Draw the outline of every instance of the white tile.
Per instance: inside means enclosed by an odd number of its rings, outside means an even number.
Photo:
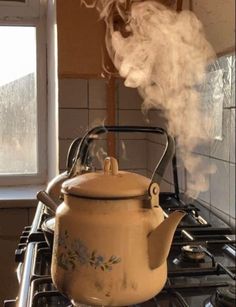
[[[235,220],[235,205],[236,207],[235,195],[236,191],[235,190],[235,170],[235,164],[231,164],[230,162],[230,216],[234,218]]]
[[[167,121],[163,114],[163,112],[159,110],[152,109],[148,111],[146,116],[147,116],[148,121],[151,127],[152,126],[157,126],[162,128],[167,129]]]
[[[89,80],[89,108],[98,109],[105,109],[106,107],[106,82],[108,81],[104,80]]]
[[[211,144],[211,146],[210,155],[215,158],[221,159],[227,161],[229,161],[229,157],[230,137],[230,110],[226,109],[224,109],[223,112],[223,125],[222,140],[214,140]]]
[[[209,156],[210,154],[210,148],[211,150],[210,142],[205,142],[207,143],[201,143],[200,145],[200,143],[194,148],[193,152],[196,153],[203,155],[205,155]],[[214,142],[216,142],[215,140]],[[218,140],[217,142],[219,142]]]
[[[206,182],[206,186],[207,185],[205,190],[203,191],[197,191],[198,193],[196,197],[200,200],[205,202],[206,203],[210,204],[211,202],[210,194],[211,190],[211,183],[210,185],[211,176],[208,174],[207,173],[205,178]],[[211,159],[209,157],[201,156],[203,155],[199,155],[196,157],[201,158],[201,166],[199,166],[199,171],[201,174],[201,169],[207,169],[212,166],[210,165],[213,163]],[[188,179],[188,174],[187,177]]]
[[[232,100],[232,82],[233,77],[232,73],[233,73],[232,67],[233,61],[233,57],[229,55],[223,57],[224,59],[223,67],[224,71],[224,79],[223,77],[224,83],[224,89],[223,87],[224,95],[224,107],[228,107],[231,106]]]
[[[92,158],[92,166],[96,168],[94,169],[103,169],[104,159],[108,156],[107,149],[107,142],[108,141],[99,139],[93,142],[90,148],[90,154]]]
[[[122,80],[119,80],[118,85],[118,101],[119,109],[134,109],[141,110],[142,102],[143,101],[137,90],[138,89],[136,89],[125,87]]]
[[[235,80],[236,82],[235,77],[235,54],[231,56],[231,77],[230,75],[231,83],[231,98],[230,105],[231,107],[235,107],[236,106],[235,95]]]
[[[235,94],[235,81],[236,83],[235,78],[235,55],[234,55],[232,60],[231,71],[231,104],[230,102],[231,107],[236,107]]]
[[[63,79],[59,80],[59,105],[60,107],[71,108],[87,108],[88,106],[88,82],[87,80],[77,79]]]
[[[210,192],[208,189],[207,191],[201,192],[198,194],[197,199],[204,202],[208,204],[210,204]]]
[[[186,174],[182,159],[179,157],[178,150],[177,151],[177,158],[176,156],[177,162],[177,171],[179,187],[181,191],[185,191],[186,189]]]
[[[97,168],[101,169],[101,166],[103,162],[103,160],[107,155],[107,143],[105,139],[97,139],[99,140],[94,140],[90,147],[89,151],[91,155],[95,157],[94,166]],[[59,140],[59,166],[60,172],[62,172],[66,170],[66,164],[68,151],[71,144],[72,140]],[[98,160],[100,161],[98,164]]]
[[[66,169],[66,164],[68,151],[71,144],[72,140],[59,140],[59,169]]]
[[[236,163],[235,162],[235,119],[236,121],[235,113],[235,109],[231,109],[230,112],[230,128],[231,126],[230,133],[230,162]]]
[[[148,171],[149,171],[153,172],[156,166],[160,160],[164,150],[164,146],[160,144],[155,143],[148,141],[148,158],[147,165]]]
[[[59,138],[62,139],[72,139],[84,135],[88,128],[88,110],[82,109],[60,109],[59,112]]]
[[[102,167],[104,158],[107,156],[107,141],[104,139],[97,139],[99,140],[94,140],[90,147],[90,154],[93,159],[93,166],[97,169],[101,169]],[[72,141],[73,140],[59,140],[59,168],[62,172],[63,171],[67,168],[66,167],[67,154]]]
[[[147,126],[148,124],[147,118],[145,116],[141,111],[142,110],[119,110],[118,114],[119,124],[122,125],[132,125],[143,126]]]
[[[142,110],[119,110],[118,113],[118,125],[123,126],[121,125],[143,126],[147,126],[147,122],[146,119],[141,111]],[[120,139],[146,139],[146,134],[144,133],[120,133]]]
[[[167,182],[164,180],[162,180],[160,184],[160,192],[169,192],[173,191],[172,185],[168,182]],[[151,171],[147,171],[147,177],[150,178],[152,177],[152,173]]]
[[[218,58],[216,60],[214,64],[213,71],[208,75],[211,75],[210,81],[212,97],[217,99],[217,96],[221,93],[223,93],[224,97],[224,107],[228,107],[230,103],[231,91],[231,78],[232,72],[231,68],[232,64],[232,56],[230,55],[226,55]]]
[[[147,156],[146,141],[144,140],[123,140],[119,145],[119,164],[121,169],[146,169],[147,161]]]
[[[107,111],[103,109],[89,109],[89,129],[91,129],[97,126],[102,126],[107,125]],[[106,139],[107,135],[107,134],[103,133],[105,134],[100,134],[99,138],[102,139]]]
[[[22,232],[24,227],[28,225],[28,209],[23,208],[25,209],[0,209],[0,235],[11,236],[20,236],[21,232]]]
[[[217,168],[216,173],[211,175],[210,182],[210,187],[211,205],[220,210],[226,214],[229,215],[230,210],[229,203],[229,187],[230,181],[229,164],[228,162],[224,162],[219,160],[211,159],[216,166]]]
[[[166,180],[162,180],[160,186],[160,192],[171,192],[172,188],[170,183],[165,181]]]
[[[173,176],[173,170],[171,160],[168,164],[164,175],[163,178],[165,180],[172,184],[174,183]]]
[[[235,80],[233,84],[232,82],[232,85],[231,92],[232,90],[231,95],[231,104],[229,104],[233,107],[236,107],[236,103],[235,90]]]
[[[166,119],[162,116],[162,114],[160,110],[149,110],[147,114],[148,122],[149,126],[159,127],[164,129],[167,130],[167,123]],[[148,138],[150,141],[162,144],[165,144],[166,141],[164,136],[159,134],[150,134],[149,133]]]
[[[107,115],[107,111],[104,109],[96,110],[98,109],[89,109],[89,127],[92,128],[98,126],[105,125],[106,123]]]

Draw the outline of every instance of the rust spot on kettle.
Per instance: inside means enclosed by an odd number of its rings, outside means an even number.
[[[94,285],[95,287],[99,292],[103,290],[103,283],[98,281],[95,281]]]

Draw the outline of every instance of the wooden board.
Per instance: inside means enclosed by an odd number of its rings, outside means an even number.
[[[114,71],[114,68],[110,60],[105,47],[105,23],[101,20],[99,18],[98,12],[94,9],[88,9],[81,5],[79,0],[57,0],[57,21],[58,43],[58,69],[59,77],[63,77],[78,76],[86,78],[90,77],[97,78],[102,78],[103,72],[104,71],[103,66],[108,70]]]

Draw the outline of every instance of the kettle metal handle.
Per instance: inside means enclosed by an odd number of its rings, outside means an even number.
[[[81,140],[76,152],[73,164],[70,170],[68,170],[69,178],[73,176],[76,166],[77,161],[78,159],[83,167],[85,164],[89,149],[89,145],[93,140],[97,139],[98,135],[105,133],[112,132],[137,132],[157,134],[165,135],[166,139],[165,149],[164,150],[161,158],[154,169],[148,191],[149,191],[153,183],[160,184],[167,166],[173,157],[175,152],[175,142],[173,137],[167,133],[165,129],[158,127],[133,126],[132,126],[98,126],[89,130],[84,136]]]

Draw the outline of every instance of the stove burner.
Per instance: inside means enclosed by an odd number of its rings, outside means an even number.
[[[197,245],[186,245],[181,248],[181,256],[183,261],[199,262],[204,261],[205,254],[201,247]]]
[[[236,289],[235,285],[231,285],[227,287],[217,288],[216,292],[215,297],[216,306],[223,307],[234,307],[236,304]]]
[[[206,301],[204,306],[207,307],[235,307],[236,305],[236,290],[235,285],[229,285],[229,286],[217,288],[215,293]]]

